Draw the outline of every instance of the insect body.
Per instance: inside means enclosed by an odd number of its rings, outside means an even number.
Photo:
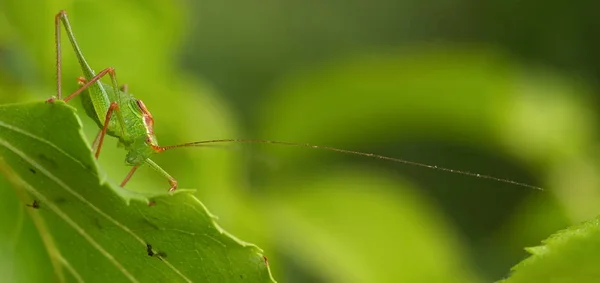
[[[502,182],[535,189],[542,189],[538,187],[506,179],[415,162],[373,154],[329,147],[298,143],[262,140],[232,139],[225,139],[201,141],[169,146],[159,146],[153,129],[154,121],[151,114],[141,100],[137,99],[129,93],[127,85],[119,87],[114,69],[109,67],[96,74],[86,61],[76,41],[65,11],[60,11],[55,17],[55,30],[57,69],[57,96],[50,98],[47,102],[52,102],[58,99],[66,102],[81,94],[82,103],[87,115],[91,117],[101,129],[92,146],[95,152],[95,158],[99,156],[105,135],[115,136],[128,152],[125,160],[132,168],[120,185],[124,187],[138,167],[146,164],[169,180],[170,191],[174,191],[178,184],[174,178],[149,158],[153,155],[170,149],[184,147],[199,147],[214,143],[228,143],[232,142],[251,143],[264,143],[320,149],[381,159],[416,166]],[[63,99],[61,83],[61,22],[64,27],[83,72],[83,77],[78,79],[81,86],[78,90]],[[111,85],[104,83],[99,80],[108,74],[111,79]]]
[[[85,59],[77,43],[71,28],[66,12],[61,10],[55,17],[55,31],[57,63],[57,97],[49,98],[48,103],[58,99],[62,99],[61,74],[61,36],[60,25],[63,24],[67,34],[83,72],[84,77],[77,79],[82,87],[64,99],[65,103],[81,93],[82,104],[87,114],[102,128],[93,144],[96,158],[99,156],[105,135],[115,136],[128,152],[126,158],[126,164],[134,166],[120,186],[124,186],[139,166],[146,164],[168,178],[171,192],[177,188],[177,181],[148,157],[165,149],[157,145],[157,140],[153,130],[154,121],[151,114],[142,101],[137,99],[129,93],[126,85],[120,88],[118,86],[115,70],[111,68],[107,68],[95,74]],[[105,84],[99,80],[108,74],[111,78],[112,85]]]

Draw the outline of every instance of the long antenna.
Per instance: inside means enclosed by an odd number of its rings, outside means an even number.
[[[218,139],[214,140],[210,140],[187,143],[176,145],[160,147],[160,151],[170,150],[171,149],[185,147],[196,147],[207,146],[208,144],[221,143],[255,143],[272,144],[290,146],[303,147],[326,150],[343,153],[369,157],[396,162],[416,166],[442,171],[474,177],[483,179],[487,179],[495,181],[543,191],[544,189],[540,187],[514,181],[508,179],[500,178],[482,174],[474,173],[467,171],[458,170],[422,163],[370,153],[342,149],[325,146],[315,145],[303,143],[299,143],[267,140],[243,139]]]

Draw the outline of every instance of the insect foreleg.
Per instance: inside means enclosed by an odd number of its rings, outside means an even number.
[[[150,159],[146,159],[145,162],[153,169],[158,172],[162,175],[167,178],[169,183],[170,187],[169,191],[171,192],[177,189],[178,183],[174,178],[158,165],[155,163]],[[124,187],[131,178],[132,176],[139,167],[139,165],[135,165],[137,166],[133,166],[133,167],[122,182],[120,187]]]
[[[133,166],[132,168],[120,185],[122,187],[124,187],[130,179],[135,172],[139,167],[139,166],[135,165],[137,166]]]
[[[97,148],[96,150],[95,157],[98,158],[100,153],[104,138],[106,135],[107,130],[110,123],[110,120],[112,116],[114,111],[119,111],[119,106],[117,102],[112,102],[108,110],[106,115],[104,124],[100,133],[99,132]]]
[[[95,152],[97,151],[99,141],[100,137],[101,133],[102,135],[102,130],[100,130],[96,136],[92,144],[92,151]]]
[[[168,179],[170,186],[169,192],[170,191],[171,192],[177,189],[178,183],[174,178],[158,165],[155,163],[150,159],[146,159],[145,162],[153,169]]]

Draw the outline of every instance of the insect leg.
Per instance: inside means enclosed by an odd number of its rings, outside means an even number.
[[[125,186],[135,172],[139,167],[140,166],[133,166],[132,168],[125,178],[122,182],[120,186],[123,187]]]
[[[57,72],[56,70],[57,82],[57,98],[59,101],[62,97],[62,87],[61,82],[62,84],[61,53],[61,48],[60,46],[61,42],[60,37],[61,39],[60,33],[61,35],[60,24],[60,13],[55,16],[55,35],[56,57],[56,64]]]
[[[146,164],[147,164],[153,169],[168,179],[170,187],[169,191],[171,192],[177,189],[178,183],[174,178],[158,165],[155,163],[150,159],[146,159]]]
[[[91,86],[98,81],[103,77],[108,74],[110,75],[108,76],[114,77],[115,76],[115,72],[114,68],[110,67],[106,68],[101,71],[91,79],[88,82],[84,79],[78,78],[78,81],[83,84],[82,86],[63,100],[65,102],[67,102],[72,99],[78,95],[86,89]],[[52,102],[56,99],[53,97],[47,100],[48,102]]]
[[[116,102],[112,102],[107,112],[104,124],[102,129],[98,136],[98,142],[96,151],[95,156],[97,159],[99,156],[100,152],[103,142],[105,136],[113,113],[115,110],[119,111],[119,106]]]
[[[102,133],[102,130],[99,130],[92,144],[92,151],[95,152],[97,151],[99,143],[99,140]],[[87,81],[84,77],[81,77],[77,78],[77,80],[80,85],[83,85],[87,83]]]
[[[77,90],[64,99],[64,103],[70,100],[95,83],[103,77],[108,74],[111,78],[111,80],[115,89],[115,94],[117,98],[117,101],[112,103],[120,104],[120,96],[118,92],[118,88],[117,84],[116,75],[114,68],[110,67],[99,72],[98,74],[88,81],[85,80],[85,78],[78,78],[79,83],[83,85]],[[125,136],[124,120],[121,112],[117,106],[117,115],[120,123],[122,136]],[[46,101],[50,102],[55,101],[53,97]],[[107,125],[105,123],[105,128]],[[100,141],[101,146],[102,141]],[[108,111],[107,114],[108,117]]]
[[[77,58],[81,66],[83,71],[86,78],[90,78],[94,76],[94,72],[86,61],[77,43],[70,24],[66,12],[62,9],[55,17],[55,45],[56,49],[57,85],[57,97],[48,99],[48,102],[52,102],[56,99],[62,100],[62,61],[61,38],[61,29],[60,24],[63,23],[66,32],[69,40],[75,52]]]
[[[64,103],[73,98],[87,88],[91,86],[95,83],[102,77],[108,73],[110,75],[113,86],[113,91],[115,96],[114,100],[120,105],[122,104],[121,97],[114,68],[107,68],[96,75],[85,59],[81,50],[78,45],[71,27],[67,14],[63,9],[55,15],[55,35],[56,55],[57,77],[57,98],[52,97],[46,101],[48,102],[52,102],[56,99],[62,99],[62,86],[61,45],[61,29],[60,25],[62,21],[68,38],[71,43],[83,72],[85,78],[91,78],[88,82],[75,92],[64,99]],[[117,111],[117,115],[120,123],[122,136],[125,136],[124,120],[121,111]],[[104,91],[102,87],[98,84],[96,88],[104,98],[105,102],[111,102]]]
[[[98,144],[100,136],[102,132],[102,130],[100,130],[96,136],[92,144],[92,151],[95,152],[96,152],[97,148],[98,148]]]

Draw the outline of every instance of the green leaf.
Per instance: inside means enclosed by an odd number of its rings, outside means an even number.
[[[283,253],[293,258],[297,264],[323,278],[323,282],[445,282],[483,282],[465,259],[465,251],[456,232],[444,222],[445,216],[433,206],[426,196],[409,183],[366,167],[355,167],[345,166],[330,170],[321,175],[315,175],[298,180],[290,180],[285,192],[270,195],[271,210],[279,212],[270,215],[272,226],[279,228],[271,232]]]
[[[0,228],[0,256],[0,272],[3,282],[46,282],[48,278],[52,278],[52,266],[48,264],[49,257],[44,247],[40,236],[37,232],[33,222],[31,218],[27,216],[26,209],[28,209],[17,197],[14,190],[10,189],[9,184],[2,178],[0,178]],[[31,267],[34,266],[35,270]]]
[[[61,102],[51,104],[35,103],[0,106],[0,156],[3,161],[0,167],[23,201],[31,204],[36,200],[40,208],[26,207],[40,234],[59,281],[105,282],[110,281],[151,282],[272,282],[270,272],[260,249],[254,245],[243,242],[226,233],[214,222],[214,218],[197,198],[184,190],[172,195],[166,194],[151,196],[134,193],[104,182],[81,132],[80,122],[71,107]],[[153,206],[148,205],[152,200]]]
[[[570,282],[598,282],[600,275],[600,270],[598,266],[600,263],[600,217],[575,226],[574,226],[555,234],[543,242],[543,246],[533,247],[526,250],[533,255],[513,267],[511,277],[501,282],[507,283],[528,282],[551,282],[555,283]]]

